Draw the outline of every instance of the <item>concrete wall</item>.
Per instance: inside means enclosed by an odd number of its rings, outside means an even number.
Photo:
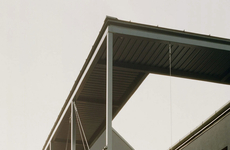
[[[128,142],[124,140],[118,132],[113,129],[113,133],[112,136],[113,140],[113,144],[112,146],[113,150],[135,150],[127,143]],[[90,149],[91,150],[102,150],[104,148],[105,144],[105,132],[103,132],[103,133],[94,144]]]
[[[221,150],[227,146],[228,146],[228,150],[230,150],[230,114],[229,114],[219,122],[212,127],[208,130],[206,131],[196,139],[183,148],[183,150]]]

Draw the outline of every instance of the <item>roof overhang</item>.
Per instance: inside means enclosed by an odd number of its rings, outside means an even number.
[[[107,17],[101,30],[80,73],[74,84],[72,89],[44,145],[43,150],[47,149],[48,145],[51,141],[57,144],[57,150],[67,142],[66,137],[68,133],[70,110],[70,105],[72,101],[76,102],[83,125],[90,145],[92,145],[105,129],[105,115],[106,63],[106,37],[108,32],[113,33],[113,119],[136,90],[149,73],[153,73],[165,75],[169,75],[169,62],[168,60],[169,42],[172,47],[172,58],[171,75],[174,76],[225,84],[230,84],[230,40],[226,39],[203,35],[174,30],[163,28],[124,21],[119,20],[115,18]],[[77,136],[77,142],[80,146],[80,136]]]

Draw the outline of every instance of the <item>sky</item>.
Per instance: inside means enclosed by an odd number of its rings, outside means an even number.
[[[27,150],[34,149],[38,150],[42,148],[61,109],[80,71],[103,24],[106,15],[115,17],[119,19],[124,20],[174,29],[181,30],[226,38],[230,39],[230,31],[229,27],[230,21],[230,1],[226,0],[163,0],[159,1],[153,0],[118,0],[114,1],[98,0],[64,0],[0,0],[0,103],[0,149],[12,149]],[[169,148],[171,144],[176,142],[200,124],[222,106],[230,100],[230,87],[226,85],[176,78],[151,74],[147,78],[113,121],[113,126],[136,150],[145,149],[151,149],[156,150]],[[170,120],[170,101],[172,101],[172,143],[170,132],[171,127]],[[171,79],[171,86],[171,90],[169,84]]]

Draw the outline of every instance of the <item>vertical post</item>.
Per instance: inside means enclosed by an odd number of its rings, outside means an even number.
[[[106,70],[106,142],[107,150],[112,150],[112,105],[113,89],[113,33],[108,32],[107,35],[107,45]]]
[[[71,150],[76,150],[76,116],[74,108],[74,103],[72,100],[71,107]]]
[[[170,42],[169,44],[169,68],[170,82],[170,129],[171,135],[170,133],[171,139],[171,148],[172,146],[172,89],[171,91],[172,87],[171,82],[172,67],[171,63],[172,65],[172,47]]]
[[[49,145],[49,150],[52,150],[52,146],[53,146],[51,141]]]

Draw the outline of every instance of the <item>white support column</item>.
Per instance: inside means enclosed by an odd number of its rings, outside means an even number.
[[[106,70],[106,142],[107,150],[112,150],[112,107],[113,99],[112,101],[113,95],[113,75],[113,33],[108,32],[107,37],[107,45]]]
[[[49,145],[49,150],[52,150],[52,146],[53,146],[51,141]]]
[[[76,116],[74,108],[74,103],[72,100],[71,105],[71,150],[76,150]]]

